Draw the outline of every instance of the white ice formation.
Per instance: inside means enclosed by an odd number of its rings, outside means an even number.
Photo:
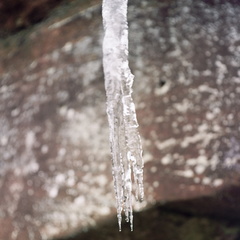
[[[105,33],[103,43],[103,64],[105,79],[105,86],[107,97],[107,110],[110,132],[110,139],[112,158],[112,170],[114,182],[114,186],[117,203],[117,213],[119,228],[121,232],[122,209],[125,213],[126,221],[130,221],[131,230],[133,230],[133,224],[132,193],[134,189],[136,199],[141,201],[144,195],[143,186],[143,171],[142,148],[140,137],[138,131],[138,123],[136,117],[135,106],[131,97],[133,80],[134,78],[130,70],[128,60],[128,34],[127,11],[127,0],[103,0],[103,23]],[[132,177],[135,184],[132,187]]]

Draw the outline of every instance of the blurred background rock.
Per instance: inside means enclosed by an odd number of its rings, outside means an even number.
[[[135,76],[134,93],[144,150],[145,170],[145,202],[135,204],[134,225],[135,231],[131,233],[129,227],[125,225],[122,233],[118,233],[111,169],[111,162],[105,106],[106,101],[102,68],[102,54],[101,45],[103,34],[101,14],[101,1],[92,0],[52,1],[29,1],[0,1],[0,180],[0,239],[32,240],[45,239],[144,239],[148,238],[169,240],[208,239],[235,240],[240,239],[239,230],[240,209],[239,205],[240,117],[240,24],[240,1],[209,0],[129,1],[130,66]]]

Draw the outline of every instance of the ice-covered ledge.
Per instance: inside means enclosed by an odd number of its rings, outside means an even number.
[[[20,47],[16,47],[8,54],[1,54],[0,75],[0,160],[1,168],[0,224],[6,226],[0,232],[0,238],[24,240],[33,239],[48,239],[53,236],[64,236],[76,230],[82,230],[116,214],[111,172],[111,161],[109,148],[107,120],[105,112],[105,94],[101,59],[102,27],[100,7],[57,28],[49,28],[52,24],[46,23],[39,27]],[[228,2],[223,5],[208,5],[205,1],[189,1],[170,2],[171,7],[158,1],[131,1],[129,6],[130,48],[130,64],[135,75],[134,94],[139,117],[140,131],[143,141],[145,168],[145,201],[142,206],[135,206],[136,209],[161,201],[188,199],[204,195],[211,195],[223,187],[238,184],[240,151],[239,144],[239,50],[239,6]],[[7,53],[1,46],[1,53]]]

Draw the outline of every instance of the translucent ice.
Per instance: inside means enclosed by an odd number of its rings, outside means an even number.
[[[142,200],[144,195],[143,186],[143,171],[142,148],[140,137],[138,131],[138,124],[136,116],[135,107],[131,96],[132,92],[132,86],[134,77],[130,70],[128,62],[128,35],[127,12],[127,0],[103,0],[103,23],[105,33],[103,43],[103,63],[105,79],[105,86],[107,97],[107,112],[110,131],[110,138],[112,158],[112,170],[114,182],[114,186],[117,203],[117,214],[119,226],[119,230],[121,231],[122,210],[125,214],[126,220],[130,222],[131,231],[133,229],[132,191],[134,187],[136,200]],[[132,177],[134,182],[134,186],[132,186]]]

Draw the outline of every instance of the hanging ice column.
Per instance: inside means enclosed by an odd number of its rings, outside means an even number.
[[[117,214],[120,232],[121,231],[122,209],[125,213],[126,221],[130,221],[131,230],[133,230],[132,195],[132,188],[134,188],[136,200],[142,200],[144,195],[143,188],[143,170],[142,149],[140,137],[138,131],[138,125],[136,117],[135,106],[131,97],[133,81],[134,77],[131,73],[128,62],[128,35],[127,12],[127,0],[103,0],[103,22],[105,33],[103,44],[103,63],[105,79],[105,85],[107,97],[107,111],[110,130],[110,138],[112,158],[112,169],[114,181],[114,185],[117,203]],[[134,184],[132,187],[132,175]]]

